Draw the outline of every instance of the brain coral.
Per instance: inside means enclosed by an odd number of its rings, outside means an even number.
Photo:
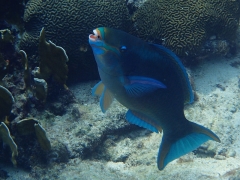
[[[230,42],[234,40],[240,14],[239,8],[240,4],[240,0],[168,0],[148,0],[137,10],[133,18],[137,32],[139,37],[157,43],[162,43],[180,56],[187,57],[193,57],[199,52],[204,42],[213,35],[220,39],[224,39],[230,41]]]
[[[127,31],[131,23],[130,17],[124,0],[72,0],[68,1],[64,0],[50,0],[46,1],[40,0],[29,0],[26,5],[24,14],[25,30],[17,47],[24,50],[28,54],[30,59],[31,52],[36,51],[37,49],[39,34],[43,26],[46,31],[46,38],[57,44],[65,49],[69,58],[69,80],[71,77],[71,71],[79,72],[77,78],[82,79],[97,78],[97,73],[95,64],[91,49],[88,44],[88,36],[94,28],[101,26],[105,26],[117,28]]]

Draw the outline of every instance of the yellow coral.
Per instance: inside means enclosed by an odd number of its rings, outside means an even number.
[[[24,84],[25,82],[24,87],[24,89],[30,89],[31,87],[31,74],[29,70],[28,64],[28,60],[27,55],[25,52],[26,51],[20,50],[19,53],[21,54],[22,58],[22,63],[24,66]]]
[[[26,118],[28,119],[23,119],[17,122],[16,124],[17,130],[20,135],[27,135],[35,132],[34,127],[33,129],[34,125],[34,124],[38,123],[38,120],[37,120],[33,118]]]
[[[6,123],[1,122],[0,125],[0,137],[3,141],[5,143],[9,146],[12,152],[12,159],[11,159],[13,164],[14,164],[15,167],[17,164],[15,157],[18,156],[17,146],[11,136],[8,128],[5,124]]]
[[[51,145],[50,141],[47,136],[45,130],[36,119],[32,118],[28,118],[17,122],[17,128],[18,132],[22,135],[27,135],[35,132],[36,135],[39,143],[42,149],[46,151],[49,151],[51,149]]]
[[[0,86],[0,111],[1,109],[0,114],[0,121],[10,114],[12,108],[13,102],[14,104],[14,99],[10,91],[4,87],[2,86]]]
[[[56,45],[50,41],[46,42],[45,36],[45,32],[44,28],[43,28],[40,33],[39,51],[40,59],[40,65],[39,70],[35,75],[36,79],[37,78],[43,79],[47,81],[51,75],[53,76],[55,80],[61,84],[63,84],[65,88],[67,88],[66,84],[68,69],[68,67],[66,63],[68,62],[68,57],[65,51],[62,47]]]
[[[35,123],[34,126],[35,131],[38,141],[39,142],[41,147],[43,150],[48,151],[51,149],[51,145],[49,140],[46,134],[46,132],[44,128],[38,123]]]

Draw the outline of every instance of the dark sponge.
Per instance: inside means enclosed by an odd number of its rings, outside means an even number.
[[[26,6],[24,14],[25,29],[17,48],[25,50],[27,54],[32,55],[30,54],[37,50],[39,33],[43,26],[46,31],[46,40],[50,40],[57,45],[63,47],[66,51],[69,58],[69,80],[72,74],[79,80],[83,80],[94,79],[98,77],[98,75],[92,51],[88,43],[88,35],[96,28],[102,26],[117,28],[126,31],[131,27],[131,20],[124,0],[94,0],[96,1],[88,0],[73,0],[69,1],[61,0],[29,0]],[[76,74],[72,73],[73,70]]]
[[[240,4],[239,0],[231,1],[233,0],[148,0],[137,10],[133,18],[137,32],[139,37],[155,43],[162,43],[167,47],[174,51],[178,56],[185,57],[187,56],[192,57],[197,55],[201,49],[203,43],[213,35],[220,39],[231,41],[235,39],[236,32],[238,25],[238,21],[240,14],[239,8]]]

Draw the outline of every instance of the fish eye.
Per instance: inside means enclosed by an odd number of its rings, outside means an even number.
[[[127,47],[125,46],[121,46],[120,49],[121,52],[125,52],[127,49]]]
[[[101,35],[99,35],[98,34],[97,39],[102,40]]]

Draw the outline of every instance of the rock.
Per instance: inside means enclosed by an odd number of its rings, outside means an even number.
[[[69,161],[69,159],[70,155],[68,150],[65,144],[59,141],[56,141],[52,142],[52,147],[51,151],[48,155],[48,162],[51,163],[55,162],[60,163],[65,163]]]
[[[236,155],[236,151],[234,150],[229,150],[226,155],[228,157],[235,157]]]
[[[225,160],[227,158],[225,156],[219,155],[215,155],[214,158],[218,160]]]

